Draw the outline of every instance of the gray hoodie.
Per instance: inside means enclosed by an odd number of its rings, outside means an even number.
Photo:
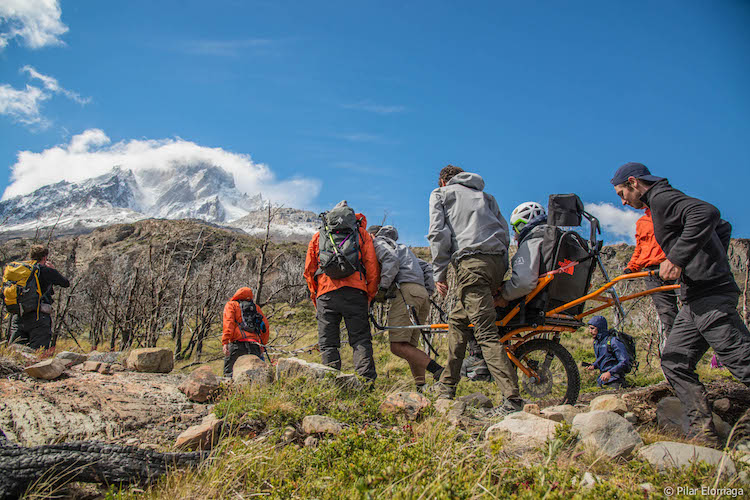
[[[528,236],[520,243],[517,251],[511,260],[512,274],[510,280],[504,282],[501,291],[502,297],[509,301],[517,299],[526,295],[535,289],[539,281],[539,275],[541,256],[541,249],[545,233],[545,225],[540,225],[531,230]]]
[[[388,289],[394,283],[414,283],[424,286],[431,295],[435,289],[432,269],[429,264],[415,256],[413,252],[406,246],[397,242],[398,236],[397,230],[392,226],[387,225],[380,229],[373,240],[378,260],[381,266],[380,282],[379,287]]]
[[[429,233],[427,237],[430,242],[435,280],[446,281],[449,264],[471,254],[507,255],[509,242],[508,224],[500,212],[497,202],[493,196],[483,192],[484,181],[478,174],[463,172],[453,177],[446,186],[435,189],[430,195],[429,206]]]

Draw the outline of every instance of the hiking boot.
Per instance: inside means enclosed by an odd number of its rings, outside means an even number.
[[[500,417],[504,417],[510,414],[520,412],[523,410],[524,405],[524,401],[520,399],[509,399],[505,398],[502,404],[492,409],[488,413],[488,417],[493,418]]]
[[[440,378],[445,369],[446,368],[442,367],[440,369],[432,374],[435,381],[438,382],[440,381]]]
[[[416,384],[416,391],[421,394],[427,394],[429,390],[429,388],[427,384],[425,383],[423,384]]]
[[[448,399],[452,400],[455,399],[455,394],[456,390],[455,387],[451,387],[444,384],[440,382],[437,382],[427,390],[431,394],[437,395],[438,399]]]

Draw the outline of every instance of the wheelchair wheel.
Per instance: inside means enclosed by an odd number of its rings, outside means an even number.
[[[519,370],[519,377],[521,397],[530,402],[548,406],[552,405],[573,404],[577,401],[580,389],[580,375],[576,364],[571,354],[561,345],[556,341],[544,339],[536,339],[524,343],[513,353],[523,365],[533,369],[539,376],[540,380],[532,380]]]

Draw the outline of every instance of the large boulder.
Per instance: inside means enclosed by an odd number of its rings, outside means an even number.
[[[628,410],[627,406],[622,399],[615,395],[610,394],[596,397],[590,403],[590,411],[611,411],[623,416]]]
[[[212,371],[210,366],[204,365],[193,371],[187,379],[177,388],[186,395],[190,400],[202,403],[208,401],[214,397],[219,389],[220,383],[218,378]]]
[[[399,393],[390,394],[380,406],[380,412],[383,414],[403,414],[410,420],[416,420],[419,415],[427,408],[431,405],[430,400],[416,392],[401,392]]]
[[[551,420],[525,412],[517,412],[507,416],[500,422],[489,427],[485,433],[485,438],[489,441],[505,438],[510,438],[510,442],[515,446],[530,447],[538,446],[544,444],[547,439],[554,437],[556,429],[559,424]]]
[[[710,465],[721,467],[720,473],[733,477],[736,473],[736,468],[734,463],[727,454],[715,449],[682,443],[662,441],[641,448],[638,452],[639,458],[647,461],[662,471],[687,466],[694,462],[702,461]]]
[[[52,380],[58,378],[66,370],[66,364],[61,360],[55,358],[45,360],[25,368],[24,372],[28,375],[34,378],[46,380]]]
[[[174,360],[172,350],[164,348],[145,348],[132,350],[128,357],[126,364],[129,368],[138,372],[155,373],[167,373],[171,372],[174,366]]]
[[[336,420],[330,417],[317,415],[303,417],[302,424],[303,431],[307,434],[327,434],[336,435],[340,434],[343,429],[343,425]]]
[[[689,428],[690,422],[684,410],[680,401],[677,397],[667,397],[658,401],[656,409],[657,423],[660,428],[681,435],[687,434]],[[719,436],[726,439],[731,432],[732,426],[723,420],[715,413],[713,413],[713,423]]]
[[[238,358],[234,365],[232,378],[235,384],[247,384],[266,385],[271,381],[272,375],[267,364],[257,356],[249,354]]]
[[[209,450],[218,442],[224,422],[212,413],[204,418],[201,424],[189,428],[178,436],[175,446],[179,449]]]
[[[608,411],[595,411],[578,415],[573,419],[572,428],[579,433],[579,438],[582,443],[611,458],[627,457],[638,447],[643,445],[643,441],[635,430],[632,424],[616,413]]]
[[[69,366],[74,366],[80,364],[84,362],[88,359],[86,355],[81,354],[69,351],[64,351],[59,353],[54,358],[59,359],[66,363]]]
[[[280,358],[276,365],[276,379],[296,377],[299,376],[305,376],[313,378],[323,378],[329,374],[336,375],[340,372],[334,368],[317,363],[310,362],[297,358]]]
[[[569,423],[572,423],[574,417],[579,413],[578,409],[571,405],[567,404],[561,405],[547,407],[541,410],[541,416],[556,422],[561,422],[565,421]]]

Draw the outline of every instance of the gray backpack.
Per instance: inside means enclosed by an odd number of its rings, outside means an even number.
[[[343,279],[357,272],[363,272],[364,268],[360,259],[360,246],[359,223],[353,210],[347,206],[341,206],[320,214],[322,222],[320,232],[318,262],[319,260],[319,268],[315,275],[324,274],[333,279]]]

